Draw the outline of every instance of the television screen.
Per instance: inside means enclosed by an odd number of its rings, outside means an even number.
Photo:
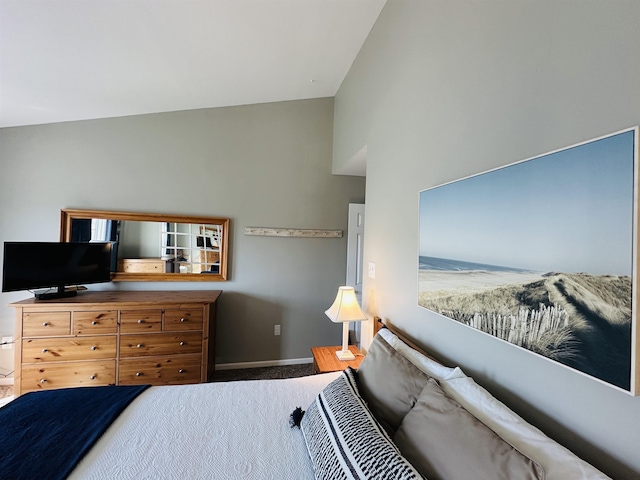
[[[93,243],[23,242],[4,242],[3,278],[2,287],[3,292],[55,287],[60,291],[64,291],[65,286],[104,282],[110,282],[111,248],[111,243]]]

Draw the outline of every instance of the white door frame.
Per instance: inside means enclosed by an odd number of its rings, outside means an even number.
[[[363,268],[364,226],[365,218],[365,205],[350,203],[348,217],[347,252],[346,285],[353,286],[359,303],[362,307],[362,282],[364,269]],[[360,343],[360,322],[353,322],[351,329],[355,339],[356,343]]]

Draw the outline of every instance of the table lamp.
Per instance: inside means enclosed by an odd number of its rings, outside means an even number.
[[[343,336],[342,349],[336,352],[337,358],[342,361],[352,360],[356,357],[348,350],[349,322],[354,321],[360,321],[367,320],[367,317],[360,307],[356,298],[354,288],[349,286],[341,286],[333,303],[329,309],[324,312],[330,318],[332,322],[339,323],[343,323]]]

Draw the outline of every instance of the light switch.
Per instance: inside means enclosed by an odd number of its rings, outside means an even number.
[[[368,265],[368,277],[374,279],[375,279],[375,273],[376,275],[375,268],[376,266],[374,262],[369,262]]]

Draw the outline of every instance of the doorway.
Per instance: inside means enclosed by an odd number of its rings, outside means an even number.
[[[348,222],[347,247],[347,260],[346,285],[353,286],[358,302],[362,307],[363,256],[364,236],[365,204],[357,204],[349,203]],[[356,344],[360,343],[360,322],[352,322],[350,336],[351,340]]]

